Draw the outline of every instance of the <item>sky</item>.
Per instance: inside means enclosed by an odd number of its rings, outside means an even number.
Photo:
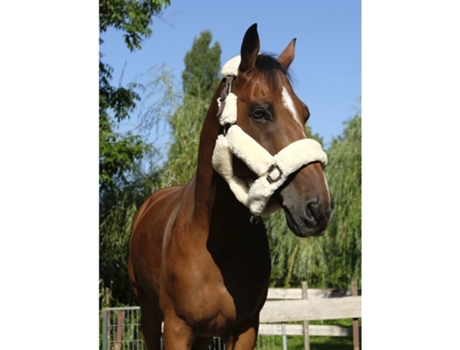
[[[253,23],[257,23],[261,46],[261,51],[279,55],[293,38],[297,38],[295,58],[290,70],[293,77],[293,86],[297,95],[309,107],[311,115],[308,123],[313,132],[322,136],[326,147],[334,136],[340,135],[344,128],[344,122],[354,116],[360,107],[361,87],[361,0],[287,1],[275,1],[219,1],[205,0],[197,2],[177,0],[165,9],[160,19],[155,17],[151,26],[153,32],[151,36],[143,41],[141,50],[130,52],[123,41],[122,32],[112,29],[101,35],[104,42],[100,48],[103,55],[103,61],[114,67],[113,82],[118,83],[122,75],[122,85],[134,81],[146,81],[138,78],[150,68],[165,63],[179,80],[185,67],[184,62],[185,54],[191,49],[194,39],[199,37],[201,32],[207,30],[211,31],[213,38],[211,45],[217,40],[222,47],[221,64],[239,54],[243,37],[246,31]]]
[[[121,63],[127,61],[126,81],[149,65],[166,62],[180,74],[185,53],[201,30],[210,29],[222,46],[224,59],[237,54],[246,28],[257,21],[263,50],[279,53],[293,37],[297,38],[297,57],[293,64],[296,80],[295,90],[312,111],[311,124],[315,132],[336,135],[342,131],[341,122],[353,115],[356,97],[362,94],[362,178],[363,320],[362,342],[366,349],[448,349],[458,342],[458,326],[455,317],[460,311],[455,285],[460,260],[458,237],[458,199],[460,195],[459,139],[460,53],[458,47],[460,28],[458,0],[421,1],[417,0],[362,0],[361,24],[353,19],[357,1],[278,1],[273,6],[267,1],[254,10],[251,0],[242,4],[246,18],[236,12],[235,2],[214,2],[206,8],[197,6],[206,2],[172,0],[173,5],[167,10],[170,26],[155,20],[153,35],[142,51],[150,56],[135,62],[120,56]],[[0,203],[1,207],[0,260],[2,315],[0,322],[5,344],[31,348],[44,339],[49,349],[98,347],[98,224],[98,81],[99,43],[98,2],[93,1],[69,2],[55,1],[0,1],[0,36],[2,47],[0,58],[1,95],[0,126]],[[361,25],[362,64],[351,45],[353,35],[345,29]],[[40,322],[26,323],[22,310],[40,317]],[[314,121],[338,116],[338,121],[315,126]],[[324,106],[337,106],[338,111],[327,111]],[[186,19],[185,13],[197,14]],[[196,24],[196,31],[186,29]],[[265,8],[272,13],[266,18]],[[161,47],[159,40],[167,36]],[[348,87],[337,92],[340,85]],[[107,56],[110,51],[107,37]]]

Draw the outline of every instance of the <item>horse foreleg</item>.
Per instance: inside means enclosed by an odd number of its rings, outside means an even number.
[[[195,336],[193,330],[186,324],[184,320],[177,316],[174,311],[170,311],[172,312],[165,313],[165,317],[163,334],[164,350],[184,350],[191,349],[193,344],[195,340]]]
[[[259,320],[258,314],[257,317],[254,317],[246,322],[241,326],[239,328],[238,332],[234,336],[229,338],[226,343],[226,350],[250,350],[254,349],[257,340]]]
[[[161,325],[163,318],[161,311],[157,304],[149,296],[142,288],[138,288],[136,293],[141,309],[141,327],[143,340],[147,350],[161,350]]]

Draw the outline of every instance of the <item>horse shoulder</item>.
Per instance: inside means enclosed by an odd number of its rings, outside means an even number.
[[[129,261],[132,271],[129,276],[131,281],[134,285],[139,284],[153,293],[158,295],[160,276],[162,251],[162,247],[164,242],[164,231],[167,224],[168,213],[174,209],[173,202],[183,188],[183,186],[173,186],[155,192],[141,205],[133,221],[133,225],[129,248]],[[152,285],[154,290],[151,290]]]

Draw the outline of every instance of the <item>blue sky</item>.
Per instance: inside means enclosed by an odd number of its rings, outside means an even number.
[[[186,52],[190,50],[194,40],[203,30],[210,30],[213,36],[213,41],[218,41],[222,49],[221,60],[222,64],[239,53],[243,36],[250,24],[257,23],[262,52],[279,54],[293,38],[297,38],[295,60],[291,66],[294,88],[297,94],[309,107],[311,114],[309,124],[313,131],[322,136],[327,146],[333,136],[341,134],[344,126],[343,122],[354,116],[361,94],[361,2],[357,0],[294,1],[290,0],[281,1],[217,1],[207,0],[196,2],[177,0],[164,10],[162,19],[155,18],[152,25],[153,35],[143,42],[141,50],[131,53],[124,43],[121,32],[112,29],[101,35],[104,42],[100,49],[104,56],[103,60],[114,68],[113,82],[117,84],[124,68],[122,84],[130,82],[153,66],[165,64],[179,80],[185,67],[183,62]],[[130,123],[136,123],[134,118]]]

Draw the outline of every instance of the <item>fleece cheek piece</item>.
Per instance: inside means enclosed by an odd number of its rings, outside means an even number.
[[[212,162],[215,170],[224,178],[239,201],[250,209],[251,213],[258,216],[272,212],[274,208],[266,208],[268,202],[273,193],[285,182],[289,175],[310,162],[319,161],[323,164],[327,164],[327,156],[318,142],[312,139],[304,139],[294,142],[273,156],[247,134],[237,125],[232,125],[228,131],[227,136],[219,135],[213,154]],[[259,177],[250,187],[245,181],[234,174],[232,164],[233,154],[241,160]],[[250,149],[250,153],[243,151]]]
[[[237,97],[234,93],[229,93],[227,97],[225,99],[225,106],[220,117],[220,121],[221,125],[230,124],[234,124],[236,123],[237,115]],[[219,103],[223,103],[220,100],[219,101]]]

